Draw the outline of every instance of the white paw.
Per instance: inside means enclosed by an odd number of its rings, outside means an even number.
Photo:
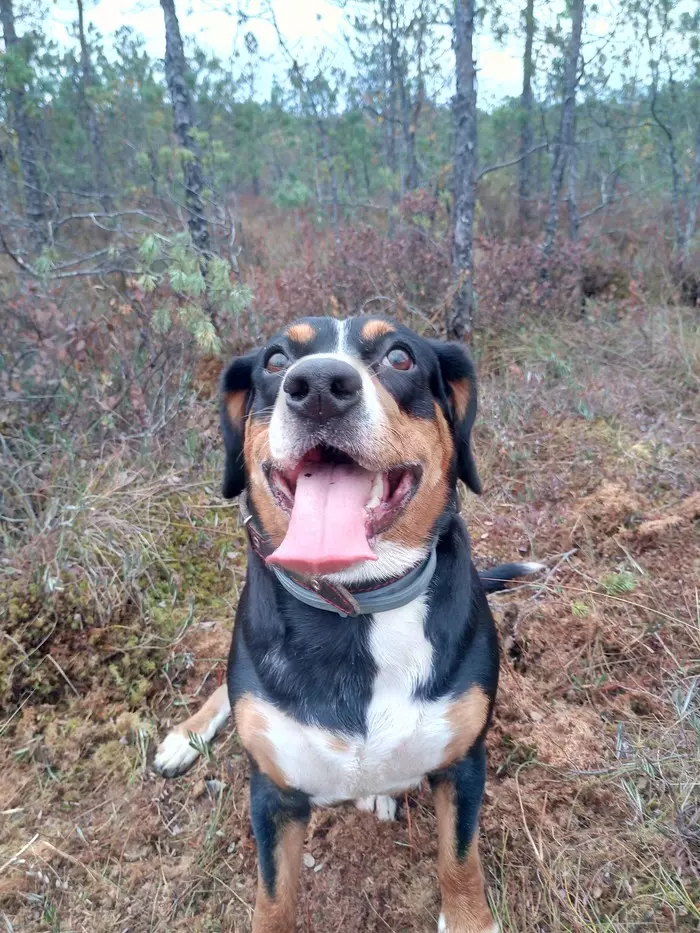
[[[380,821],[391,821],[395,819],[397,806],[395,799],[389,796],[383,795],[375,795],[357,799],[354,803],[358,809],[369,812],[374,812]]]
[[[199,752],[191,745],[188,737],[172,730],[165,738],[158,747],[153,763],[154,770],[165,777],[174,777],[185,773],[199,756]]]

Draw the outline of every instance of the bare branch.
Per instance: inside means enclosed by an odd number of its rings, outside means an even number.
[[[484,176],[493,172],[518,164],[534,153],[548,148],[549,142],[543,142],[531,148],[514,159],[500,163],[494,164],[483,169],[477,174],[476,181],[480,181]]]
[[[108,232],[114,232],[112,228],[106,227],[98,223],[97,218],[104,219],[114,219],[124,216],[140,216],[154,223],[162,224],[163,220],[152,215],[142,210],[136,209],[109,212],[88,212],[68,215],[56,221],[53,225],[54,231],[61,226],[74,220],[90,220],[100,228]]]
[[[23,271],[35,278],[40,280],[41,276],[36,271],[33,267],[20,256],[16,255],[10,248],[1,230],[0,231],[0,242],[5,252],[16,265]]]

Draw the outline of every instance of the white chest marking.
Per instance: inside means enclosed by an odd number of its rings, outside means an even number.
[[[427,681],[431,673],[433,648],[423,632],[427,598],[422,596],[403,608],[374,615],[370,635],[370,649],[377,668],[372,695],[367,712],[367,727],[365,736],[339,735],[319,727],[302,725],[267,703],[255,702],[267,722],[266,738],[273,748],[277,764],[288,784],[309,794],[315,803],[326,804],[378,794],[391,794],[416,785],[426,773],[440,767],[454,732],[448,719],[449,699],[428,702],[414,699],[415,689]]]

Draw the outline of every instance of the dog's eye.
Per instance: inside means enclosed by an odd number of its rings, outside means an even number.
[[[413,360],[407,351],[399,347],[395,347],[388,352],[384,359],[384,363],[397,370],[406,371],[410,370],[414,364]]]
[[[287,368],[289,361],[286,355],[280,351],[273,352],[268,359],[265,367],[267,372],[274,374],[278,373]]]

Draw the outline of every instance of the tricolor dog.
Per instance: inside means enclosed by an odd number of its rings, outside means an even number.
[[[237,729],[251,762],[251,817],[258,848],[259,878],[253,933],[293,933],[302,845],[311,807],[352,800],[386,820],[395,816],[395,796],[429,778],[434,794],[439,839],[438,872],[443,902],[438,929],[447,933],[493,933],[497,928],[486,901],[477,843],[479,809],[485,782],[485,738],[498,683],[498,639],[485,594],[538,567],[531,564],[504,565],[479,576],[471,562],[469,539],[458,510],[457,479],[478,494],[481,488],[470,441],[478,401],[473,366],[463,347],[424,339],[405,327],[379,318],[307,318],[290,325],[263,348],[231,362],[222,379],[222,425],[225,448],[224,497],[239,497],[250,541],[246,582],[238,609],[225,686],[216,691],[200,711],[167,736],[156,755],[155,768],[169,777],[186,770],[198,754],[187,738],[192,732],[209,741],[233,711]]]

